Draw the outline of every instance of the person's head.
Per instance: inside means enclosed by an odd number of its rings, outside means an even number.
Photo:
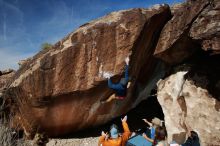
[[[114,139],[118,138],[119,134],[117,125],[113,124],[110,128],[110,137]]]
[[[159,118],[155,117],[152,119],[152,122],[153,126],[154,126],[158,127],[156,126],[161,126],[161,120]]]
[[[194,140],[198,140],[199,138],[198,134],[194,131],[190,131],[190,137]]]
[[[166,139],[167,133],[166,128],[161,126],[158,126],[155,130],[155,140],[157,141],[161,141]]]

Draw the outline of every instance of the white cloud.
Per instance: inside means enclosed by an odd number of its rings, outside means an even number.
[[[0,70],[4,70],[10,68],[14,69],[18,69],[19,66],[18,65],[19,60],[25,59],[34,55],[34,53],[25,54],[21,54],[16,52],[10,52],[3,49],[0,49]]]

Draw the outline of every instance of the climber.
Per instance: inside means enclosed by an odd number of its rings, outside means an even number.
[[[127,141],[131,135],[131,133],[128,126],[127,121],[127,116],[126,116],[122,119],[121,119],[124,132],[121,134],[119,134],[118,129],[118,127],[114,124],[111,126],[110,130],[109,134],[110,132],[110,136],[109,138],[108,134],[102,131],[101,136],[100,135],[98,146],[125,146],[125,145]]]
[[[129,60],[128,56],[125,60],[126,65],[125,68],[125,76],[124,78],[120,78],[122,79],[117,83],[116,84],[112,83],[111,78],[110,80],[110,76],[106,77],[108,78],[108,87],[114,90],[115,92],[116,93],[112,95],[107,99],[103,101],[100,102],[103,103],[107,103],[113,100],[113,99],[117,99],[122,100],[126,97],[127,87],[128,89],[130,85],[129,78]]]
[[[143,136],[144,138],[148,140],[148,141],[153,143],[155,136],[155,129],[160,126],[162,126],[162,122],[159,118],[155,117],[152,119],[152,122],[150,122],[145,119],[142,120],[150,126],[149,130],[150,128],[150,139],[144,132]]]

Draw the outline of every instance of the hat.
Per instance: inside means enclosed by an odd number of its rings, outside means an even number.
[[[120,83],[121,84],[124,86],[126,86],[127,82],[125,78],[121,78]]]
[[[161,126],[161,120],[159,118],[155,117],[152,119],[152,124],[156,125],[157,126]]]
[[[111,138],[116,139],[114,138],[118,138],[118,129],[116,125],[114,124],[111,126],[110,133]]]

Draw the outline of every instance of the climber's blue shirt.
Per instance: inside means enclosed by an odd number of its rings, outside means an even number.
[[[125,86],[123,86],[120,82],[116,84],[113,84],[109,78],[108,80],[108,87],[114,90],[115,90],[116,94],[116,96],[123,97],[127,96],[126,95],[127,85]],[[129,66],[127,65],[126,64],[125,71],[125,79],[127,83],[129,79],[128,70]]]

